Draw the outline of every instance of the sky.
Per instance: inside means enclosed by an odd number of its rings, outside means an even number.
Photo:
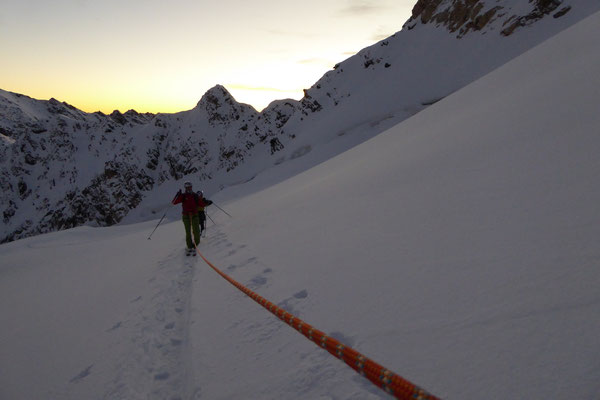
[[[132,109],[142,112],[176,112],[192,109],[206,91],[217,84],[224,85],[238,101],[250,104],[260,111],[275,99],[291,98],[300,99],[304,89],[308,88],[336,64],[368,46],[397,32],[409,17],[415,0],[314,0],[294,1],[256,0],[252,1],[154,0],[56,0],[2,0],[0,11],[0,88],[40,99],[56,98],[88,112],[100,111],[109,113],[116,109],[123,112]]]

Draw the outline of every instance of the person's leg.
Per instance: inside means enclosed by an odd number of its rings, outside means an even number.
[[[186,244],[188,249],[192,249],[194,248],[192,240],[191,232],[192,228],[192,217],[188,215],[183,215],[182,218],[183,223],[185,228],[186,238]]]
[[[198,214],[194,214],[192,217],[192,226],[194,237],[194,241],[197,246],[200,242],[200,233],[199,218]]]
[[[200,211],[202,212],[199,212],[200,224],[200,232],[202,233],[205,229],[206,215],[204,211]]]

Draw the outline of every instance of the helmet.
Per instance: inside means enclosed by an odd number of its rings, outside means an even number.
[[[203,191],[199,190],[201,191],[198,191],[197,194],[201,197],[205,197],[203,195]]]
[[[188,181],[184,182],[184,188],[192,188],[192,183]]]

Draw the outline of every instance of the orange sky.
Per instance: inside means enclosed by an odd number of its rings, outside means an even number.
[[[225,85],[238,101],[249,103],[260,110],[276,99],[302,97],[302,89],[309,87],[334,65],[360,50],[400,30],[416,0],[386,1],[352,0],[327,0],[280,1],[270,0],[209,2],[194,0],[175,0],[168,2],[155,0],[105,1],[79,0],[3,0],[0,16],[0,88],[40,99],[57,98],[88,112],[136,109],[140,112],[177,112],[193,108],[206,90],[217,84]]]

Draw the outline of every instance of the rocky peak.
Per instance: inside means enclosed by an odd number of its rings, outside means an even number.
[[[227,90],[224,86],[220,85],[216,85],[205,93],[200,100],[196,106],[206,110],[216,110],[226,105],[233,106],[237,103],[231,94]]]
[[[117,110],[115,110],[110,114],[110,118],[117,123],[123,125],[127,123],[127,120],[124,115]]]
[[[259,114],[251,106],[238,103],[232,95],[227,90],[223,85],[216,85],[205,93],[197,104],[196,109],[200,109],[206,111],[208,115],[208,119],[213,125],[218,122],[225,123],[240,119],[240,115],[249,113],[254,114]]]
[[[566,4],[566,0],[529,0],[529,8],[527,12],[512,10],[522,6],[523,0],[498,0],[494,1],[484,0],[418,0],[412,11],[412,15],[405,25],[408,29],[414,28],[419,21],[423,24],[431,23],[447,27],[450,32],[456,33],[459,39],[470,32],[483,30],[493,24],[499,27],[500,33],[505,36],[511,35],[516,29],[530,24],[548,15],[552,14],[554,18],[558,18],[570,11],[571,6]]]
[[[136,111],[132,109],[131,109],[126,112],[122,115],[128,120],[134,123],[141,124],[149,122],[155,115],[149,112],[141,114]]]
[[[121,125],[130,124],[143,124],[149,122],[154,115],[150,113],[144,114],[140,114],[134,110],[129,110],[123,114],[118,110],[114,110],[108,117],[113,121]]]

